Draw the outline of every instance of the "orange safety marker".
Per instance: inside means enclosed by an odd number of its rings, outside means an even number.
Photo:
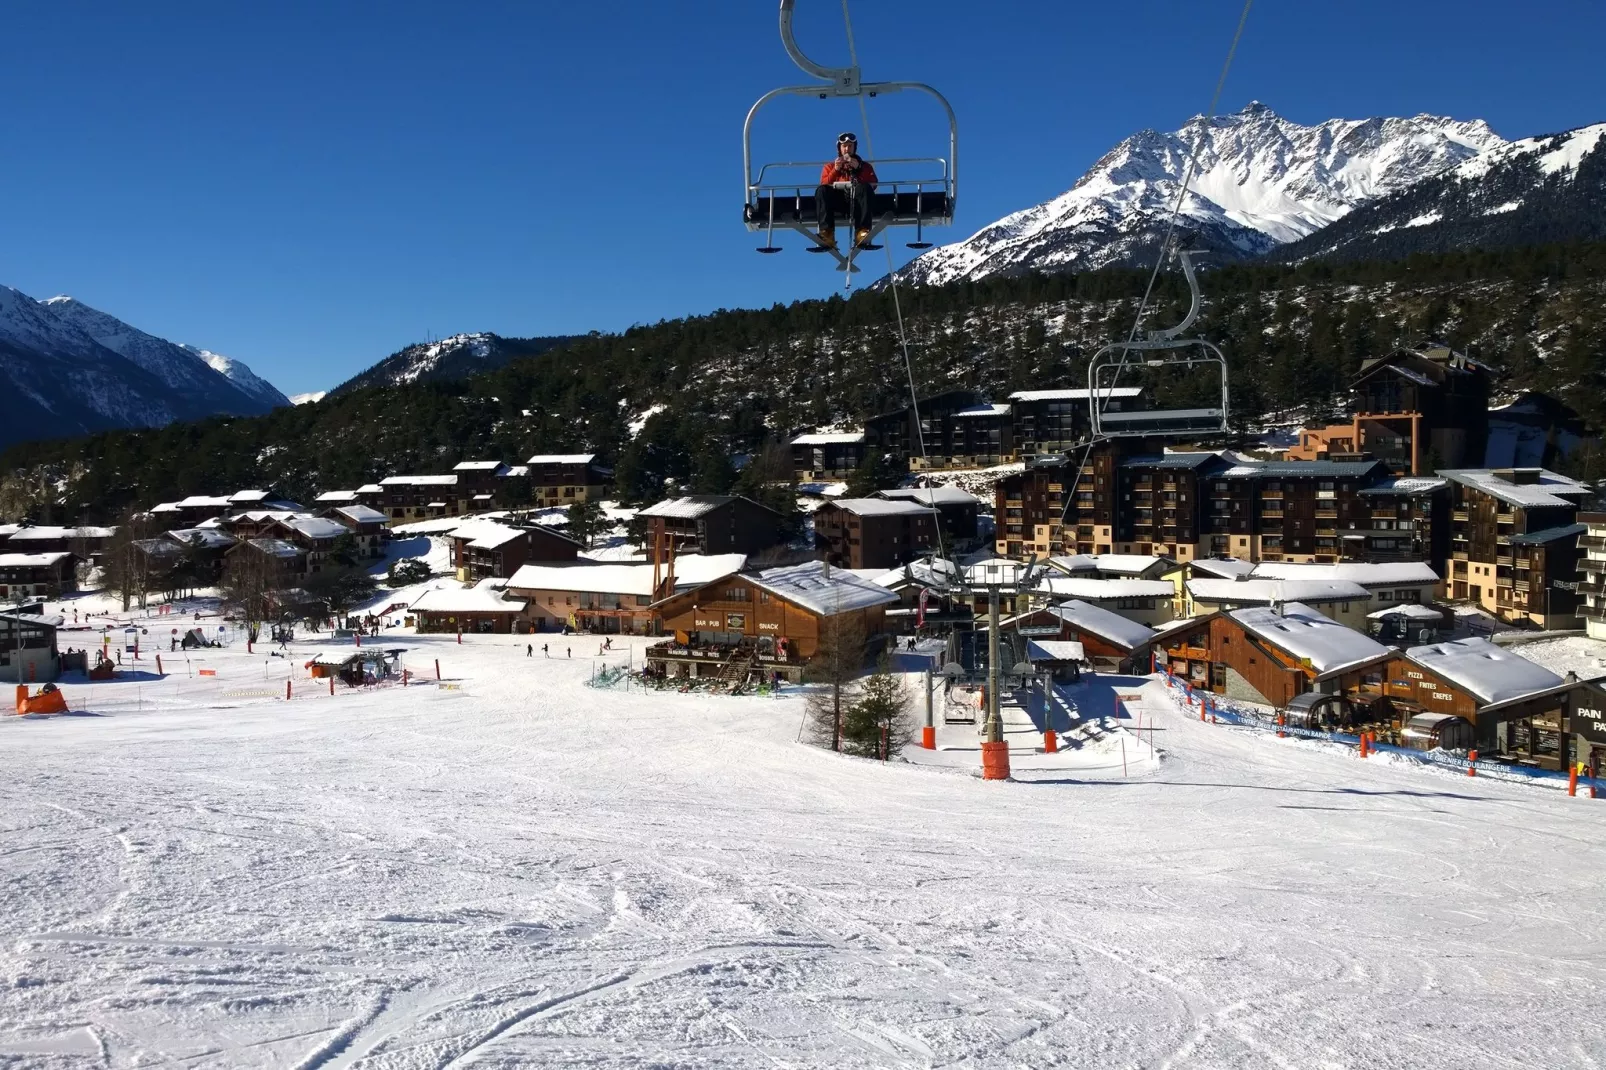
[[[1007,742],[982,742],[981,747],[983,780],[1001,780],[1008,779],[1010,775],[1009,755]]]
[[[335,681],[333,676],[329,676],[329,692],[331,696],[335,696]]]
[[[1047,729],[1044,734],[1044,752],[1048,754],[1053,754],[1058,752],[1056,733],[1051,729]]]
[[[438,659],[434,660],[435,673],[438,681],[441,679],[441,673]]]
[[[1569,797],[1576,797],[1578,776],[1578,766],[1575,764],[1569,768],[1568,787],[1568,793]]]
[[[935,731],[934,726],[922,726],[922,731],[921,748],[929,750],[936,750]],[[404,672],[404,683],[405,681],[405,670]]]
[[[1284,727],[1286,724],[1286,715],[1279,713],[1277,720],[1278,729],[1277,734],[1278,738],[1286,738],[1286,734]]]
[[[160,654],[156,654],[156,663],[159,675],[164,675]]]
[[[211,676],[215,677],[218,672],[214,669],[203,669],[205,668],[197,670],[199,676]]]
[[[1476,749],[1468,751],[1468,759],[1469,763],[1467,776],[1471,777],[1476,777],[1476,763],[1478,759],[1478,753]]]
[[[1369,753],[1368,744],[1368,734],[1362,731],[1359,736],[1359,756],[1363,759],[1367,758]]]

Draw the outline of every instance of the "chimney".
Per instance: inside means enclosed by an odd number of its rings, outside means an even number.
[[[1511,470],[1511,482],[1524,485],[1537,485],[1540,481],[1541,468],[1535,467],[1517,468]]]

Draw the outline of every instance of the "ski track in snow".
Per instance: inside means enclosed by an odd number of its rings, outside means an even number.
[[[101,715],[0,721],[0,1066],[425,1068],[550,1065],[788,1067],[1597,1067],[1606,1045],[1599,1007],[1606,805],[1509,784],[1411,770],[1183,716],[1156,683],[1121,685],[1164,733],[1165,761],[1129,778],[1021,760],[1016,783],[989,784],[949,769],[848,760],[796,743],[801,700],[589,690],[590,658],[558,659],[524,656],[525,637],[384,637],[429,677],[436,656],[454,690],[427,686],[330,697],[306,680],[296,701],[277,700],[290,664],[229,650],[191,655],[218,677],[65,687],[72,706]],[[1085,694],[1084,709],[1109,709],[1107,681]]]

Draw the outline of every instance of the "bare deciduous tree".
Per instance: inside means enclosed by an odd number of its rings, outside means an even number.
[[[842,747],[844,718],[857,697],[854,685],[864,669],[866,636],[858,613],[845,613],[821,617],[818,650],[808,666],[807,677],[810,682],[823,685],[810,693],[808,700],[810,735],[813,742],[840,751]]]

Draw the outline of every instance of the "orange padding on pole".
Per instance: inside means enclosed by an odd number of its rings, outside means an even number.
[[[1058,752],[1056,733],[1051,729],[1047,729],[1044,734],[1044,752],[1048,754],[1053,754]]]
[[[991,780],[1008,779],[1010,775],[1009,752],[1007,742],[985,742],[981,743],[983,779]]]
[[[1469,750],[1468,757],[1469,762],[1467,775],[1470,777],[1476,777],[1476,763],[1478,759],[1478,750]]]
[[[936,745],[935,730],[934,726],[923,726],[922,733],[921,745],[923,749],[932,750],[936,749]]]

